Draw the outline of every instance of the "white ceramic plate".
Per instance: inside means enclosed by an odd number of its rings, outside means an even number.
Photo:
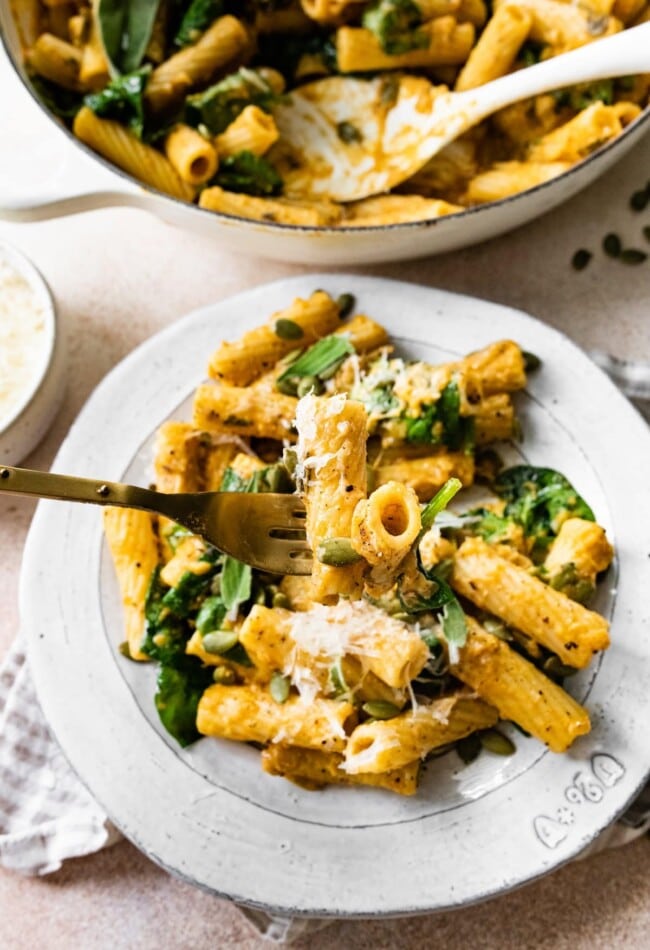
[[[123,660],[116,647],[123,638],[119,600],[96,508],[48,502],[40,504],[27,544],[21,588],[21,606],[37,688],[49,721],[73,767],[122,831],[155,861],[185,879],[238,901],[290,914],[371,916],[425,912],[477,901],[537,877],[576,855],[619,815],[645,780],[650,758],[650,644],[644,591],[650,590],[650,561],[648,555],[650,431],[608,379],[568,339],[520,312],[466,297],[373,278],[314,275],[259,288],[189,315],[139,347],[104,380],[81,413],[55,462],[56,471],[148,483],[152,436],[162,420],[185,413],[209,354],[222,338],[232,338],[315,287],[356,293],[359,308],[385,324],[405,354],[437,361],[509,336],[541,357],[544,365],[518,400],[526,438],[520,449],[506,447],[509,457],[561,469],[586,497],[617,547],[617,561],[600,590],[598,607],[611,618],[613,646],[590,670],[571,679],[571,690],[590,709],[594,729],[561,757],[516,733],[517,754],[505,759],[486,752],[468,767],[452,752],[431,762],[418,795],[409,800],[375,789],[331,788],[313,794],[262,772],[255,749],[207,738],[181,751],[159,726],[152,702],[154,669]]]

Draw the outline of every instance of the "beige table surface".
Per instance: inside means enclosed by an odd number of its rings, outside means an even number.
[[[34,467],[47,467],[85,399],[107,371],[139,343],[190,310],[258,284],[308,270],[297,266],[236,258],[203,239],[172,229],[142,212],[110,210],[34,226],[0,224],[0,236],[26,251],[45,275],[55,295],[68,348],[69,382],[66,402],[48,438],[27,462]],[[607,259],[599,249],[603,234],[614,229],[629,245],[644,246],[641,227],[650,224],[650,212],[635,215],[628,207],[629,194],[650,179],[650,137],[600,182],[559,210],[510,235],[473,249],[424,261],[357,270],[459,291],[519,307],[560,329],[583,346],[607,349],[619,356],[650,359],[650,260],[636,268]],[[124,841],[102,853],[73,861],[52,876],[34,881],[0,871],[0,947],[9,950],[39,947],[49,950],[136,948],[167,950],[238,947],[246,950],[266,946],[232,906],[172,879]],[[622,849],[588,858],[511,894],[462,911],[403,921],[337,923],[295,945],[319,950],[445,946],[446,950],[521,948],[650,948],[650,849],[647,837]],[[0,659],[18,628],[17,588],[22,548],[34,505],[25,499],[0,498]],[[574,250],[584,245],[596,251],[588,270],[577,274],[569,265]]]

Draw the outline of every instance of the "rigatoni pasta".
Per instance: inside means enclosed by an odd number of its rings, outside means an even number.
[[[466,741],[509,746],[508,738],[493,733],[500,720],[510,721],[558,753],[590,730],[589,712],[565,689],[562,681],[610,643],[607,619],[585,606],[614,551],[585,501],[560,472],[524,465],[489,472],[480,445],[515,433],[516,394],[526,386],[526,365],[520,346],[504,339],[454,360],[435,365],[397,355],[384,328],[364,314],[354,313],[354,300],[320,291],[292,303],[234,341],[220,344],[209,359],[209,379],[197,388],[192,421],[167,420],[154,440],[153,475],[159,491],[295,492],[304,504],[306,533],[313,552],[308,575],[276,577],[238,562],[172,522],[124,509],[107,510],[106,533],[123,601],[127,637],[122,651],[135,660],[155,660],[160,666],[155,701],[163,726],[182,745],[213,737],[260,746],[263,770],[313,790],[337,784],[415,794],[422,761]],[[476,472],[489,481],[489,503],[468,510],[462,499]],[[454,513],[443,511],[457,493]],[[506,407],[506,427],[495,421]]]
[[[382,121],[404,85],[416,83],[428,101],[444,90],[466,91],[644,21],[648,14],[643,0],[587,0],[578,4],[554,0],[496,0],[489,9],[484,0],[305,0],[282,4],[221,2],[142,5],[136,29],[117,27],[119,18],[109,16],[113,5],[78,0],[41,7],[33,1],[14,5],[28,73],[42,99],[87,146],[152,189],[222,215],[306,229],[373,228],[439,219],[478,205],[502,200],[555,178],[622,133],[648,104],[649,75],[597,82],[534,97],[501,110],[446,147],[411,178],[392,191],[348,203],[301,193],[292,174],[298,160],[282,140],[280,107],[296,89],[328,76],[382,78],[382,104],[374,121]],[[344,148],[357,149],[364,131],[343,120],[333,131]]]

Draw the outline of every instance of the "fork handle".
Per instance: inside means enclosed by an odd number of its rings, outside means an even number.
[[[122,507],[137,508],[157,513],[161,509],[160,494],[155,491],[134,486],[117,483],[6,466],[1,466],[0,471],[0,492],[35,496],[44,498]]]

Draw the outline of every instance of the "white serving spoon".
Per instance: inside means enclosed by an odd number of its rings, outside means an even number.
[[[329,199],[347,202],[386,192],[413,175],[447,144],[489,115],[506,106],[526,98],[580,83],[650,71],[650,22],[571,51],[465,92],[448,92],[445,87],[434,87],[424,78],[394,74],[367,80],[337,75],[310,83],[292,93],[289,102],[278,105],[273,111],[280,133],[280,143],[276,148],[276,159],[285,183],[285,195]]]

